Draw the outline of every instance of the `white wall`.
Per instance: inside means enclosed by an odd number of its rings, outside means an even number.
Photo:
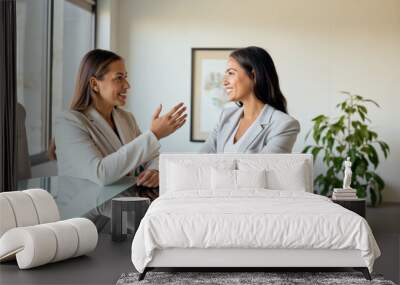
[[[190,107],[191,47],[237,47],[255,45],[263,47],[271,53],[277,67],[283,91],[288,101],[290,114],[300,121],[302,130],[293,151],[300,151],[305,144],[304,138],[311,125],[311,118],[320,113],[335,115],[335,105],[342,97],[340,90],[355,92],[379,102],[382,109],[370,108],[370,115],[374,129],[391,147],[391,157],[380,165],[379,172],[387,183],[384,195],[385,201],[400,201],[400,140],[399,131],[400,113],[398,109],[400,102],[400,0],[285,0],[281,1],[267,0],[234,1],[230,0],[146,0],[124,0],[119,2],[119,22],[117,51],[125,57],[132,87],[127,107],[136,117],[143,130],[149,127],[151,114],[158,104],[162,103],[169,108],[176,102],[183,101]],[[202,144],[189,142],[190,127],[188,122],[180,131],[162,141],[162,151],[197,151]]]

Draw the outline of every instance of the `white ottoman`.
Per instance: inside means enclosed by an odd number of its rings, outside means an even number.
[[[0,193],[0,262],[16,259],[20,269],[27,269],[45,264],[83,255],[95,249],[98,239],[98,235],[96,227],[90,220],[83,218],[77,218],[61,221],[59,221],[59,214],[57,206],[53,198],[47,191],[40,189],[29,189],[31,190],[8,192]]]

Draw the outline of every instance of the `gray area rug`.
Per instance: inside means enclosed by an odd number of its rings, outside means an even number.
[[[118,285],[149,284],[155,284],[159,285],[168,284],[176,285],[193,284],[221,284],[225,285],[238,284],[281,284],[285,285],[310,284],[325,284],[332,285],[363,284],[396,285],[392,281],[384,280],[382,276],[378,275],[372,275],[373,281],[366,280],[361,272],[148,272],[144,280],[138,281],[139,273],[128,273],[122,274],[116,284]]]

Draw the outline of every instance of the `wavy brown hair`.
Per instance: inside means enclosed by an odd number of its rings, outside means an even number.
[[[70,109],[78,111],[85,111],[92,102],[92,96],[95,92],[90,85],[91,76],[101,80],[105,74],[109,71],[109,65],[118,60],[122,60],[122,57],[110,51],[98,49],[95,49],[88,52],[82,59],[77,76],[74,95],[71,102]],[[49,143],[48,155],[50,160],[57,160],[55,141],[53,137]]]
[[[101,80],[105,74],[109,71],[109,65],[114,62],[123,59],[119,55],[107,50],[95,49],[88,52],[83,58],[80,64],[79,70],[77,76],[74,95],[71,102],[70,108],[77,111],[85,111],[92,102],[92,96],[95,92],[90,85],[90,80],[93,76],[97,79]]]

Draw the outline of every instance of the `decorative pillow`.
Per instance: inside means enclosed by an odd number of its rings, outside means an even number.
[[[211,172],[211,188],[214,190],[222,189],[227,190],[238,190],[242,188],[266,188],[267,183],[266,178],[266,170],[225,170],[217,169],[213,168]]]
[[[210,187],[210,182],[208,179],[204,179],[207,173],[209,174],[209,170],[205,167],[188,167],[182,164],[170,163],[168,171],[169,173],[168,179],[169,183],[169,188],[173,191],[181,191],[193,189],[205,189]]]
[[[306,161],[302,161],[278,159],[274,160],[252,159],[239,159],[237,162],[239,170],[247,170],[245,171],[264,169],[266,170],[266,175],[267,189],[276,190],[305,191],[306,191],[311,182],[309,181],[310,171]]]
[[[261,170],[236,170],[236,174],[237,188],[267,188],[267,173],[265,169]]]
[[[167,189],[174,191],[181,191],[198,189],[211,189],[211,177],[212,169],[218,169],[224,171],[229,171],[234,169],[234,161],[219,161],[215,163],[211,161],[208,165],[204,163],[191,163],[187,161],[182,162],[169,162],[167,170],[168,171],[167,184]]]
[[[236,170],[222,169],[211,168],[211,189],[215,190],[219,189],[223,189],[232,190],[236,189]]]
[[[267,184],[269,189],[278,190],[306,191],[307,191],[307,177],[305,165],[304,163],[294,164],[292,169],[286,170],[272,169],[267,171],[267,179],[268,183]]]

